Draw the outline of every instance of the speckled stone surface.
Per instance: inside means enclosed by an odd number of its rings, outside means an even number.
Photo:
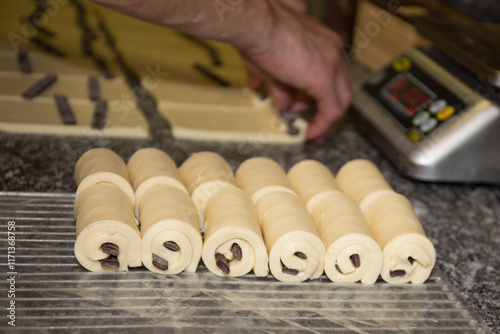
[[[485,321],[493,332],[500,332],[500,297],[500,260],[497,253],[500,248],[500,186],[422,183],[401,177],[396,170],[365,137],[348,117],[338,132],[327,143],[318,147],[309,144],[299,147],[268,146],[265,142],[252,144],[225,144],[180,142],[171,139],[168,127],[151,112],[152,139],[140,140],[70,137],[0,134],[0,191],[75,192],[73,177],[74,165],[81,154],[92,147],[101,146],[111,148],[127,160],[137,149],[150,146],[161,148],[170,154],[179,165],[192,153],[203,150],[213,150],[223,155],[234,168],[246,159],[256,155],[271,157],[287,169],[296,162],[308,158],[323,161],[334,173],[346,162],[355,158],[366,158],[377,164],[395,190],[409,197],[430,239],[436,247],[437,255],[436,270],[441,271],[448,282],[457,289],[458,293]]]

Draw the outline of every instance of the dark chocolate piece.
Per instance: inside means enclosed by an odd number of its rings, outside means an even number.
[[[164,271],[167,270],[168,270],[168,261],[161,257],[155,254],[153,254],[152,257],[152,264],[157,268]]]
[[[30,87],[22,93],[22,96],[26,98],[31,99],[39,95],[57,81],[57,76],[52,74],[47,74],[41,79],[35,83]]]
[[[415,260],[411,257],[408,257],[408,261],[411,263],[409,264],[413,264]]]
[[[107,110],[107,102],[102,100],[100,100],[95,103],[95,107],[92,119],[91,126],[92,128],[96,129],[100,129],[102,130],[105,126],[106,122]]]
[[[30,41],[34,42],[37,46],[46,51],[58,57],[65,57],[65,53],[52,45],[41,39],[35,36],[30,39]]]
[[[82,29],[83,33],[88,35],[93,39],[98,37],[90,26],[87,21],[87,16],[86,9],[80,4],[76,2],[73,2],[77,9],[76,20],[78,26]]]
[[[88,79],[88,85],[89,99],[93,101],[97,101],[101,99],[100,86],[100,84],[97,77],[91,75]]]
[[[169,250],[174,252],[178,252],[180,249],[180,248],[175,242],[171,241],[168,241],[163,243],[163,246]]]
[[[17,54],[17,58],[19,66],[21,72],[26,73],[32,73],[32,70],[30,61],[27,52],[23,50],[19,50]]]
[[[65,95],[59,95],[55,94],[54,97],[57,106],[62,120],[64,125],[73,125],[77,124],[77,122],[74,114]]]
[[[292,136],[295,136],[299,134],[300,132],[300,131],[296,126],[290,125],[289,126],[287,130],[287,133]]]
[[[81,37],[81,43],[82,53],[87,56],[89,56],[93,55],[92,41],[93,41],[95,37],[85,32],[84,32]]]
[[[305,259],[303,260],[307,259],[307,257],[304,253],[300,252],[296,252],[293,254],[301,259]]]
[[[264,100],[269,97],[269,91],[267,87],[268,86],[262,85],[255,91],[261,100]]]
[[[219,54],[216,48],[207,42],[201,39],[187,35],[182,34],[180,35],[201,47],[205,49],[207,52],[211,61],[212,65],[218,67],[222,66],[222,62]]]
[[[293,125],[294,122],[297,117],[297,115],[289,111],[289,109],[285,109],[281,112],[280,116],[285,123],[287,123],[288,127],[287,132],[288,134],[293,136],[297,135],[301,132],[300,131],[297,127]]]
[[[360,258],[358,254],[354,254],[350,256],[350,259],[352,263],[355,268],[359,268],[360,266]]]
[[[35,11],[30,17],[22,16],[21,18],[21,22],[29,26],[30,26],[31,29],[35,29],[36,31],[41,33],[51,38],[56,36],[55,32],[48,29],[41,25],[36,24],[35,19],[35,15],[40,15],[44,13],[42,12]],[[40,14],[37,13],[42,13]]]
[[[342,274],[343,274],[343,273],[338,265],[336,263],[335,267],[338,272]]]
[[[239,260],[238,261],[242,259],[242,252],[241,248],[237,243],[233,243],[231,247],[231,251],[233,255],[235,260]]]
[[[119,252],[119,248],[116,244],[110,243],[103,243],[100,248],[101,251],[107,254],[115,256],[115,257],[118,256]]]
[[[229,262],[226,257],[222,254],[220,253],[216,253],[215,256],[216,264],[219,269],[226,275],[228,275],[230,272]]]
[[[193,68],[200,72],[200,73],[204,75],[209,79],[220,85],[220,86],[227,87],[231,86],[232,85],[228,81],[217,74],[213,72],[208,68],[202,64],[198,63],[193,63]]]
[[[113,74],[105,60],[98,56],[96,56],[94,55],[93,59],[96,66],[105,78],[110,79],[114,78],[114,74]]]
[[[297,276],[299,273],[299,271],[295,269],[291,269],[287,267],[282,263],[281,262],[282,272],[285,274],[294,275],[292,276]]]
[[[390,277],[401,277],[406,276],[406,271],[404,270],[393,270],[395,271],[390,271]]]
[[[284,122],[285,122],[288,124],[292,124],[295,120],[297,116],[294,114],[288,109],[284,109],[280,114],[280,116]]]
[[[99,17],[98,23],[98,27],[99,29],[102,33],[103,34],[107,44],[109,46],[113,49],[115,45],[115,41],[109,29],[104,22],[102,18],[97,12],[98,19]]]
[[[118,269],[120,265],[118,260],[116,256],[111,255],[107,258],[102,260],[100,260],[101,267],[104,268]]]

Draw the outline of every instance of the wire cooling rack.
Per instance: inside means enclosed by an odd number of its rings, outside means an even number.
[[[4,284],[0,298],[4,314],[0,319],[0,331],[35,333],[42,332],[101,333],[118,332],[149,333],[153,332],[180,333],[340,333],[344,332],[365,333],[395,332],[400,333],[489,333],[483,321],[467,307],[436,270],[424,285],[390,285],[380,281],[373,285],[332,283],[324,276],[318,280],[290,284],[277,281],[273,277],[258,278],[250,274],[240,278],[223,278],[213,275],[201,264],[197,272],[168,276],[152,273],[144,268],[134,268],[128,272],[90,273],[78,264],[73,252],[75,237],[75,223],[73,217],[74,194],[15,193],[0,192],[0,247],[1,251],[0,272]]]

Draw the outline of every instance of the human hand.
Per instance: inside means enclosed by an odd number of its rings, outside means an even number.
[[[305,7],[301,7],[302,1],[294,0],[270,0],[270,6],[274,18],[273,31],[266,36],[260,36],[254,47],[248,50],[242,50],[242,55],[252,72],[258,74],[261,80],[257,79],[254,75],[250,75],[249,85],[253,88],[257,88],[263,81],[268,87],[273,99],[274,107],[278,110],[288,110],[293,113],[298,114],[308,109],[316,101],[318,111],[312,119],[306,133],[306,139],[320,144],[332,134],[350,103],[352,96],[352,90],[346,66],[340,49],[341,39],[337,34],[324,26],[313,18],[303,14]]]

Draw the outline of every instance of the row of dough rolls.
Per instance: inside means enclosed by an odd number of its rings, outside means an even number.
[[[235,186],[234,175],[230,166],[224,158],[214,152],[200,152],[192,155],[179,168],[181,177],[189,192],[200,218],[199,222],[200,228],[205,231],[202,258],[205,265],[211,272],[219,276],[237,277],[242,276],[253,270],[256,276],[268,276],[268,258],[253,204],[248,194]]]
[[[144,148],[134,153],[129,160],[128,166],[131,183],[135,191],[136,203],[136,212],[139,218],[141,226],[141,257],[143,265],[152,272],[164,274],[176,274],[183,271],[195,272],[200,261],[202,249],[202,238],[199,228],[197,211],[180,177],[176,164],[168,154],[156,148]]]
[[[279,164],[268,158],[251,158],[240,165],[235,176],[225,159],[212,152],[195,153],[178,168],[166,153],[158,149],[148,148],[137,151],[126,164],[120,156],[108,149],[96,148],[83,154],[75,167],[76,194],[74,212],[77,228],[75,251],[78,261],[89,270],[123,270],[143,264],[153,272],[174,274],[183,271],[195,271],[201,258],[209,270],[220,276],[242,276],[253,270],[256,276],[266,276],[269,268],[276,280],[295,282],[318,278],[324,271],[333,282],[360,282],[372,284],[379,275],[389,283],[422,283],[428,278],[435,262],[435,250],[425,233],[408,199],[394,192],[374,163],[364,160],[354,160],[343,166],[335,179],[327,167],[316,161],[308,160],[296,164],[287,175]],[[202,240],[200,229],[205,231],[205,241]],[[139,232],[137,217],[142,222]]]
[[[382,279],[389,283],[422,283],[426,281],[434,266],[436,256],[434,246],[427,237],[423,228],[417,217],[409,200],[405,197],[393,191],[378,168],[370,161],[359,159],[350,161],[341,168],[337,175],[337,181],[341,190],[357,202],[373,235],[383,252],[383,265],[381,273]]]
[[[236,173],[236,181],[239,187],[247,192],[253,200],[269,257],[269,268],[273,276],[278,280],[285,282],[299,282],[320,277],[323,272],[323,259],[325,252],[325,247],[318,234],[315,226],[305,206],[292,189],[285,172],[281,166],[271,159],[260,157],[245,160],[239,167]]]
[[[304,160],[294,165],[288,172],[288,178],[294,189],[305,204],[318,230],[320,237],[327,248],[324,260],[325,275],[334,282],[344,283],[361,281],[366,284],[374,284],[380,275],[383,260],[381,249],[374,239],[356,202],[342,192],[340,190],[331,171],[322,163],[312,160]]]
[[[99,148],[85,152],[77,162],[75,169],[75,181],[78,186],[74,206],[74,216],[76,223],[76,240],[74,248],[75,256],[82,266],[91,271],[111,270],[118,271],[126,271],[130,267],[137,267],[142,265],[140,254],[141,239],[137,220],[134,213],[135,196],[129,182],[127,166],[121,157],[109,149]]]

